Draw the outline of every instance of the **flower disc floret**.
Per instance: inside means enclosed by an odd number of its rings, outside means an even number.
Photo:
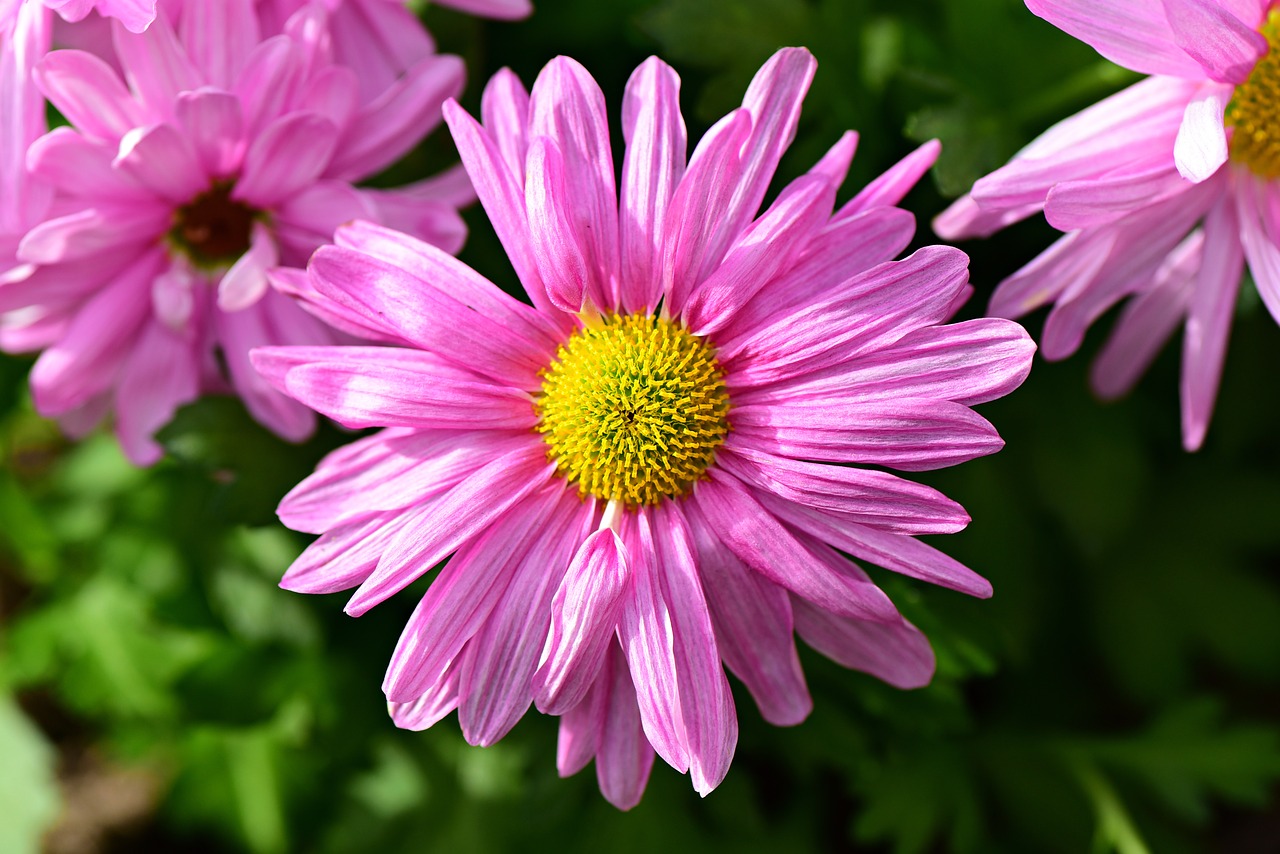
[[[1268,51],[1257,63],[1245,82],[1237,86],[1227,109],[1225,119],[1227,126],[1235,128],[1230,147],[1231,157],[1263,178],[1280,178],[1280,53],[1276,52],[1280,44],[1280,10],[1273,10],[1259,30],[1268,42]]]
[[[581,328],[560,348],[554,361],[542,372],[545,379],[535,407],[540,417],[539,427],[559,473],[578,486],[580,492],[631,506],[658,504],[663,498],[681,495],[706,472],[728,431],[729,400],[721,369],[707,341],[689,333],[678,322],[642,314],[612,315],[597,325]]]
[[[260,212],[231,197],[232,185],[218,184],[175,210],[169,241],[172,247],[186,256],[196,265],[203,268],[229,267],[250,248],[252,226]]]

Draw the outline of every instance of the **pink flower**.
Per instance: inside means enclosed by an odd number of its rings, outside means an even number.
[[[1041,342],[1046,358],[1063,359],[1077,350],[1089,325],[1118,302],[1131,298],[1091,374],[1095,390],[1106,398],[1127,393],[1180,323],[1184,328],[1181,393],[1183,443],[1189,451],[1201,447],[1219,386],[1233,311],[1245,262],[1270,313],[1280,320],[1280,115],[1274,95],[1280,76],[1280,14],[1268,0],[1026,0],[1031,11],[1094,47],[1107,59],[1152,76],[1049,129],[1002,168],[984,178],[936,220],[935,229],[946,238],[986,235],[1042,210],[1050,224],[1068,234],[996,289],[990,312],[1013,318],[1052,302]]]
[[[936,245],[894,262],[914,234],[912,215],[893,207],[935,159],[937,144],[928,144],[832,212],[857,141],[851,132],[757,215],[779,159],[791,139],[816,62],[803,49],[784,49],[759,72],[741,107],[714,126],[688,160],[675,72],[655,58],[643,63],[626,86],[622,126],[627,143],[618,195],[602,91],[582,67],[563,56],[547,65],[529,95],[510,71],[497,74],[483,95],[483,126],[450,101],[444,112],[476,189],[534,305],[518,302],[440,250],[377,225],[346,225],[309,263],[314,311],[392,346],[256,349],[253,362],[276,387],[348,426],[387,428],[333,453],[279,507],[286,526],[321,535],[288,570],[283,587],[313,594],[357,587],[346,611],[359,616],[447,559],[403,633],[383,685],[399,726],[424,729],[456,708],[465,738],[482,746],[499,740],[531,706],[561,717],[558,768],[570,775],[595,758],[601,790],[624,809],[639,801],[656,752],[705,795],[725,777],[735,748],[737,720],[724,666],[744,681],[768,722],[796,725],[812,708],[795,648],[795,633],[827,656],[907,689],[928,683],[935,663],[928,642],[844,553],[978,597],[991,594],[988,582],[914,536],[957,531],[969,521],[962,508],[936,491],[871,466],[914,471],[950,465],[998,450],[999,435],[969,406],[1004,395],[1024,380],[1034,347],[1020,326],[997,318],[944,325],[970,291],[964,253]]]
[[[464,232],[455,208],[471,194],[461,173],[395,191],[355,189],[351,183],[382,169],[410,148],[439,118],[442,101],[460,90],[463,69],[457,57],[428,55],[374,97],[360,96],[358,74],[331,59],[327,14],[318,3],[300,9],[275,36],[262,27],[251,0],[191,0],[162,13],[143,35],[114,27],[114,57],[125,79],[94,54],[71,50],[51,52],[35,65],[35,84],[71,124],[40,136],[25,153],[30,182],[47,190],[43,211],[17,238],[14,263],[0,279],[1,344],[11,350],[43,350],[31,377],[35,406],[75,434],[114,411],[116,432],[129,458],[144,465],[161,453],[151,436],[179,406],[205,393],[237,393],[255,418],[288,440],[303,439],[314,427],[314,413],[269,387],[249,365],[249,348],[265,344],[333,343],[336,334],[268,285],[267,270],[277,265],[301,265],[339,224],[359,217],[384,222],[456,251]]]

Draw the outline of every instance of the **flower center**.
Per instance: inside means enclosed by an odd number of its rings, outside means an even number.
[[[168,232],[171,245],[191,259],[197,266],[219,268],[231,264],[250,248],[251,232],[258,211],[230,197],[232,185],[228,183],[215,185],[175,211],[173,228]]]
[[[1268,40],[1269,50],[1257,63],[1245,82],[1237,86],[1226,111],[1225,122],[1227,126],[1236,128],[1230,146],[1231,157],[1261,177],[1270,178],[1280,177],[1280,51],[1280,9],[1271,12],[1258,31]]]
[[[658,504],[662,498],[681,495],[705,473],[727,433],[729,402],[722,371],[710,346],[675,322],[640,314],[607,317],[601,324],[576,331],[542,372],[544,382],[534,407],[541,419],[538,427],[561,474],[578,485],[579,492],[630,505]]]

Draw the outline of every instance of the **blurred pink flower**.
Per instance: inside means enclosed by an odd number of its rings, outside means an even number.
[[[991,594],[988,582],[914,536],[958,531],[969,516],[940,492],[878,469],[929,470],[992,453],[1003,444],[992,426],[969,408],[1015,389],[1028,372],[1034,346],[1021,326],[999,318],[944,324],[970,292],[965,254],[934,245],[894,262],[913,237],[913,217],[894,206],[936,158],[937,143],[923,147],[833,212],[857,139],[851,132],[757,216],[776,166],[792,138],[815,63],[808,51],[785,48],[760,69],[741,107],[713,127],[688,159],[676,74],[656,58],[643,63],[627,85],[621,116],[626,149],[618,188],[602,92],[584,68],[563,56],[548,64],[529,94],[511,72],[498,73],[483,95],[481,126],[451,101],[444,111],[478,194],[534,305],[517,302],[463,264],[430,246],[373,224],[346,225],[309,263],[311,308],[335,324],[392,346],[255,349],[253,362],[275,386],[347,426],[387,428],[333,453],[279,507],[286,526],[321,535],[289,569],[281,585],[310,594],[358,587],[346,610],[356,616],[398,592],[450,555],[404,630],[384,683],[394,719],[404,728],[425,729],[456,708],[466,740],[484,746],[499,740],[531,706],[561,717],[558,769],[573,774],[595,757],[600,789],[619,808],[639,802],[656,752],[706,795],[727,773],[737,739],[737,719],[724,667],[741,677],[770,723],[796,725],[811,709],[793,634],[833,659],[907,689],[928,683],[935,663],[927,640],[843,552],[907,575],[980,597]]]
[[[441,103],[460,90],[464,71],[457,57],[426,55],[374,97],[360,97],[357,72],[332,60],[326,10],[311,3],[284,22],[282,33],[265,37],[251,0],[193,0],[163,5],[161,14],[143,35],[115,26],[113,58],[125,80],[103,59],[80,50],[53,51],[34,64],[35,84],[71,124],[42,135],[25,152],[29,183],[46,191],[38,219],[11,240],[14,263],[0,279],[1,344],[10,351],[43,350],[30,379],[37,409],[78,434],[114,411],[116,431],[129,458],[144,465],[161,454],[151,435],[183,404],[205,393],[236,392],[256,419],[287,439],[303,439],[314,427],[314,413],[268,387],[248,363],[249,348],[264,344],[334,342],[336,334],[268,285],[266,270],[277,265],[301,265],[339,224],[357,218],[385,222],[456,252],[464,233],[455,208],[472,193],[461,172],[398,190],[356,189],[351,183],[387,167],[439,121]]]
[[[1280,14],[1265,0],[1025,0],[1029,9],[1119,64],[1151,76],[1051,128],[936,219],[935,230],[948,239],[985,235],[1042,210],[1051,226],[1068,233],[1043,254],[998,286],[990,306],[992,314],[1015,318],[1052,302],[1040,345],[1046,358],[1062,359],[1079,349],[1086,329],[1113,305],[1131,297],[1092,371],[1093,387],[1105,398],[1128,392],[1178,326],[1184,326],[1181,392],[1183,445],[1190,451],[1202,446],[1217,395],[1233,312],[1246,260],[1264,303],[1280,321],[1280,102],[1275,98],[1280,79]]]

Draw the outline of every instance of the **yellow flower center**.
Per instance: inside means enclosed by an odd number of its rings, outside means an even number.
[[[1226,111],[1225,124],[1235,129],[1230,146],[1230,158],[1244,165],[1258,176],[1269,178],[1280,178],[1280,52],[1276,51],[1280,43],[1280,9],[1271,12],[1258,31],[1267,39],[1269,50],[1257,63],[1245,82],[1237,86]]]
[[[579,492],[631,506],[658,504],[663,498],[681,495],[705,473],[727,433],[728,394],[712,347],[675,322],[642,314],[609,316],[602,322],[576,331],[558,351],[555,359],[541,374],[545,378],[534,408],[541,418],[537,430],[542,433],[560,474],[578,485]]]

